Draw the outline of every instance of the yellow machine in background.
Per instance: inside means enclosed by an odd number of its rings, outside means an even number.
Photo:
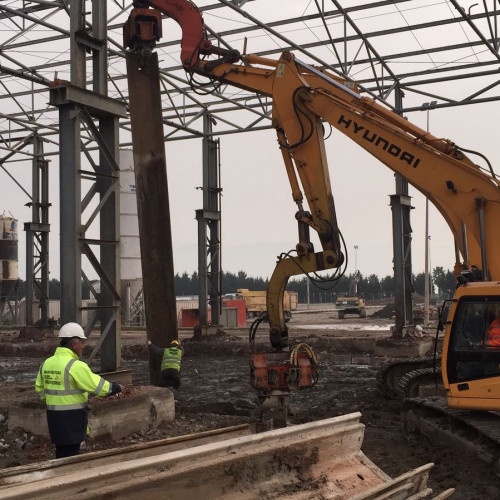
[[[338,316],[339,319],[344,319],[346,314],[352,314],[359,315],[360,318],[366,318],[365,300],[356,296],[342,295],[338,296],[335,303]]]
[[[267,312],[267,307],[266,303],[267,299],[267,291],[254,291],[247,289],[238,289],[236,293],[225,294],[223,299],[240,299],[245,300],[247,318],[255,318],[261,316]],[[283,309],[286,322],[292,317],[292,311],[297,310],[298,300],[298,293],[285,291],[283,297]]]
[[[366,318],[365,300],[359,296],[359,291],[358,286],[361,279],[360,271],[356,271],[350,281],[349,288],[349,292],[338,296],[335,302],[337,313],[339,319],[344,319],[345,314],[352,314],[359,315],[360,318]]]

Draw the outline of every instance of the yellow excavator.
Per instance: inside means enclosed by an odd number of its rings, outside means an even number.
[[[327,122],[404,178],[431,201],[446,220],[454,236],[456,247],[455,269],[457,288],[446,320],[442,359],[442,377],[449,407],[500,411],[500,337],[497,347],[495,315],[500,303],[500,243],[497,227],[500,221],[500,185],[492,167],[485,158],[479,155],[486,168],[479,166],[464,153],[477,154],[459,147],[449,140],[435,137],[379,104],[374,99],[359,95],[356,83],[300,61],[291,52],[284,52],[278,60],[240,54],[236,51],[213,46],[205,32],[202,16],[196,6],[187,0],[148,0],[137,2],[125,28],[125,45],[141,57],[147,57],[161,36],[161,14],[171,17],[180,24],[183,32],[181,58],[185,71],[270,97],[273,103],[272,118],[297,211],[299,241],[296,246],[296,254],[283,256],[278,262],[269,284],[267,304],[272,352],[255,354],[252,359],[252,383],[266,399],[282,399],[292,390],[313,385],[317,377],[315,354],[306,346],[290,347],[283,309],[283,295],[288,279],[294,275],[339,268],[344,261],[325,152],[323,122]],[[310,228],[317,232],[322,249],[315,251],[309,235]]]

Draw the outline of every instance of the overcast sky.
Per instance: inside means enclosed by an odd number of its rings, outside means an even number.
[[[293,249],[297,242],[297,226],[294,216],[296,209],[273,130],[221,137],[222,201],[222,266],[225,271],[237,272],[242,269],[250,276],[270,277],[278,254]],[[349,261],[347,273],[354,273],[355,259],[362,275],[376,274],[381,277],[392,274],[392,222],[389,196],[395,193],[394,175],[391,171],[335,130],[326,142],[332,186],[337,212],[338,223],[346,243]],[[167,142],[166,151],[171,207],[175,271],[191,273],[197,269],[197,223],[194,210],[202,208],[202,193],[196,188],[202,185],[201,139]],[[499,163],[497,117],[500,110],[500,103],[486,104],[413,113],[406,116],[410,121],[425,129],[429,118],[429,130],[435,136],[448,138],[465,148],[477,150],[489,157],[494,167]],[[2,192],[0,212],[12,213],[20,222],[20,275],[25,278],[25,243],[23,223],[31,220],[28,197],[0,170]],[[430,214],[430,263],[432,268],[439,266],[452,270],[454,263],[454,248],[451,233],[440,214],[431,205]],[[414,209],[411,214],[413,233],[413,271],[419,273],[424,271],[425,213],[425,200],[416,190],[410,187]],[[51,277],[59,278],[59,213],[58,158],[52,155],[51,159]],[[414,15],[411,21],[429,20],[429,14],[439,8],[450,9],[446,2],[409,2],[404,16]],[[19,161],[19,156],[14,163],[7,165],[19,180],[30,189],[31,160]],[[280,18],[281,2],[258,2],[247,3],[246,8],[255,15],[265,6],[270,17]],[[442,83],[441,94],[451,96],[462,94],[468,82]],[[304,14],[304,0],[289,1],[289,16]],[[423,96],[406,96],[404,106],[421,105]],[[205,19],[216,28],[219,11],[205,13]],[[378,20],[366,19],[367,29],[374,29],[377,23],[388,23],[389,16]],[[408,35],[408,49],[421,46],[424,41]],[[249,49],[259,50],[262,39],[250,38]],[[307,30],[286,34],[300,42]],[[425,46],[430,46],[443,40],[425,39]],[[429,6],[421,9],[409,8],[416,3]],[[391,15],[401,25],[401,12]],[[315,10],[314,3],[308,3],[308,14]],[[321,248],[317,239],[313,236],[317,252]],[[237,34],[230,43],[238,44]],[[474,2],[465,2],[464,7],[468,8]],[[421,63],[430,61],[423,55]],[[222,27],[227,20],[219,19]],[[433,61],[442,65],[447,61]],[[356,260],[354,246],[358,247]]]

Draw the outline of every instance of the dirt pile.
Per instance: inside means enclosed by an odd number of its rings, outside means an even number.
[[[57,338],[57,333],[55,333],[53,329],[39,329],[35,327],[23,326],[20,330],[16,340],[18,342],[48,341],[49,340],[55,341]]]
[[[392,303],[386,305],[381,309],[375,312],[371,315],[371,318],[383,318],[390,319],[394,317],[395,315],[395,305],[396,304]]]

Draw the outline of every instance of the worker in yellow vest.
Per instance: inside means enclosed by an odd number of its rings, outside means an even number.
[[[116,383],[107,381],[98,375],[93,373],[85,362],[80,360],[86,338],[82,327],[76,323],[67,323],[61,327],[59,333],[60,345],[56,350],[53,356],[44,361],[39,370],[35,385],[35,390],[46,403],[47,419],[50,437],[55,446],[56,459],[75,455],[79,453],[81,443],[85,439],[88,421],[88,393],[100,397],[113,395],[122,391],[122,386]]]
[[[161,348],[152,344],[150,340],[147,340],[147,344],[155,354],[162,357],[160,380],[158,385],[161,387],[172,387],[176,389],[180,388],[181,379],[180,375],[182,356],[183,358],[183,349],[178,340],[171,341],[169,347],[165,348]]]

